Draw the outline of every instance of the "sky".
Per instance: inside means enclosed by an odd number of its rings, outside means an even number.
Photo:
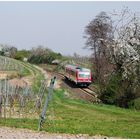
[[[91,50],[83,49],[85,47],[86,39],[82,36],[85,36],[85,28],[89,23],[93,19],[94,19],[96,15],[102,11],[108,12],[112,12],[114,10],[120,10],[124,8],[122,7],[127,7],[131,10],[135,12],[139,12],[140,7],[139,9],[140,1],[133,2],[135,1],[116,1],[118,2],[112,1],[107,2],[105,1],[99,1],[101,2],[91,1],[88,2],[84,1],[80,2],[80,1],[52,1],[21,1],[23,2],[17,1],[4,1],[0,1],[0,44],[5,44],[12,45],[20,49],[30,49],[37,46],[41,45],[45,47],[49,48],[56,52],[58,52],[64,55],[72,55],[75,53],[79,54],[83,56],[87,55],[87,56],[91,54]]]

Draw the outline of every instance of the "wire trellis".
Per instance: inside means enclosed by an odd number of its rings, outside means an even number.
[[[20,65],[21,64],[14,61],[14,60],[7,57],[1,56],[0,57],[0,71],[22,71],[23,67],[24,66]]]
[[[23,87],[22,87],[15,85],[14,86],[10,84],[10,82],[6,79],[2,79],[4,80],[0,80],[0,116],[6,118],[13,118],[30,117],[34,117],[34,114],[39,114],[42,106],[43,101],[43,97],[42,97],[46,92],[47,94],[46,85],[47,81],[46,80],[42,81],[42,82],[40,90],[41,91],[43,92],[35,93],[33,92],[32,88],[27,86]]]
[[[44,121],[48,104],[49,100],[51,99],[51,95],[53,90],[55,79],[57,77],[52,78],[49,87],[47,87],[48,83],[47,84],[48,80],[46,79],[42,80],[38,92],[34,91],[31,85],[30,87],[24,80],[25,83],[20,85],[20,84],[15,83],[7,76],[3,77],[0,77],[0,118],[4,118],[5,120],[11,118],[31,118],[38,119],[39,117],[39,122],[38,129],[40,130],[42,126],[43,121]],[[7,72],[8,73],[11,71],[15,72],[16,71],[19,73],[23,71],[24,67],[19,63],[14,60],[7,57],[0,56],[0,74],[3,75],[3,73]],[[21,77],[20,77],[16,78],[18,82],[18,79],[19,78],[19,81],[21,80]]]

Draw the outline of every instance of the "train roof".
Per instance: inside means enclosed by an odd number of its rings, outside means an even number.
[[[70,69],[74,71],[89,72],[90,72],[90,69],[79,67],[81,66],[71,65],[69,64],[65,66],[65,67]]]

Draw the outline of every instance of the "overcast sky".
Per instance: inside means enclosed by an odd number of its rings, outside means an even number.
[[[46,46],[54,51],[59,52],[65,55],[71,55],[75,52],[82,55],[89,55],[90,51],[83,49],[86,41],[83,37],[85,35],[84,32],[85,27],[99,12],[103,11],[110,12],[114,10],[119,10],[126,6],[133,11],[139,11],[140,2],[100,2],[91,1],[93,2],[69,2],[65,1],[61,2],[52,2],[48,1],[40,2],[18,2],[20,1],[14,2],[4,2],[0,1],[0,43],[5,44],[13,45],[20,49],[30,49],[39,45]]]

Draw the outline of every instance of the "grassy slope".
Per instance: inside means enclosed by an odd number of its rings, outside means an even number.
[[[140,112],[138,112],[131,110],[124,109],[112,106],[106,105],[95,105],[81,101],[77,100],[71,99],[66,98],[61,90],[53,92],[55,93],[50,103],[48,108],[46,121],[43,126],[43,130],[46,131],[50,132],[71,133],[75,134],[78,133],[82,133],[92,135],[103,135],[112,137],[129,138],[140,138]],[[11,119],[4,121],[2,118],[0,121],[0,125],[12,126],[20,128],[27,128],[37,130],[38,124],[38,120],[36,119],[33,120],[29,119]]]
[[[53,123],[55,131],[71,133],[86,133],[90,135],[101,134],[99,135],[113,136],[127,138],[140,138],[140,112],[136,112],[131,110],[119,108],[114,106],[104,105],[95,105],[76,100],[69,99],[65,97],[61,91],[57,91],[55,94],[54,99],[50,107],[53,106],[55,119],[54,121],[48,121],[48,123]],[[49,131],[52,131],[51,125],[45,128]]]
[[[31,64],[29,63],[21,62],[21,64],[25,66],[30,72],[33,77],[34,77],[34,81],[33,82],[32,87],[34,91],[34,92],[38,92],[39,89],[41,84],[41,80],[45,79],[44,78],[43,73],[42,75],[41,71],[36,68]]]

